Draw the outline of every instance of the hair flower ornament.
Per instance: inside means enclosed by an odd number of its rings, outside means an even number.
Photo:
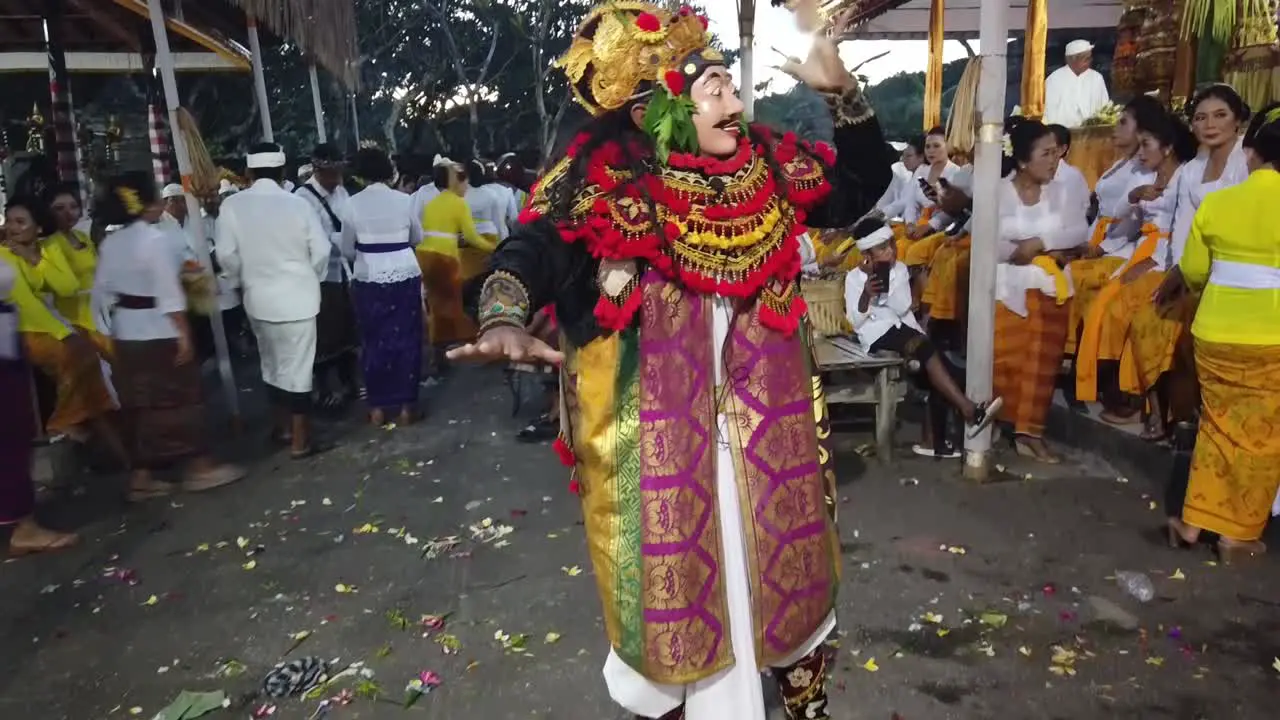
[[[1006,132],[1002,136],[1002,153],[1004,157],[1011,158],[1013,157],[1013,147],[1010,134]]]

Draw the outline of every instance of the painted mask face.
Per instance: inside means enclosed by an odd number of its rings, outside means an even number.
[[[1234,143],[1239,135],[1240,119],[1236,117],[1228,104],[1221,99],[1211,96],[1203,100],[1196,106],[1192,120],[1193,130],[1200,144],[1210,148],[1219,147],[1227,143]]]
[[[742,115],[744,107],[726,67],[715,65],[706,69],[690,88],[690,96],[696,108],[692,118],[696,131],[700,153],[707,155],[725,157],[732,155],[737,149],[742,129]]]

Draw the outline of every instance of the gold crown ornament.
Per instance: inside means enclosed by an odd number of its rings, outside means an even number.
[[[655,84],[669,72],[677,72],[686,77],[686,86],[710,64],[724,64],[723,54],[711,47],[706,19],[686,6],[673,13],[650,3],[633,0],[617,0],[594,8],[576,32],[569,49],[556,63],[568,76],[576,101],[595,117],[622,108],[629,102],[649,92]]]

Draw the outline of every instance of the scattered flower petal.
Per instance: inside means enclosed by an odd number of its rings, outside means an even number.
[[[141,605],[146,606],[153,606],[158,604],[159,600],[158,596],[153,594]]]
[[[256,561],[252,559],[242,564],[243,569],[247,571],[252,570],[256,568]]]
[[[575,577],[582,574],[582,569],[576,565],[571,567],[566,567],[562,566],[562,571],[567,575],[571,577]]]
[[[548,632],[544,639],[544,644],[553,644],[557,642],[562,638],[561,634],[554,632]]]
[[[1179,567],[1168,579],[1175,580],[1185,580],[1186,576]]]
[[[334,586],[335,591],[341,594],[349,594],[358,592],[357,586],[340,583]]]
[[[878,664],[875,662],[875,658],[870,658],[860,667],[869,672],[878,672],[879,668]]]

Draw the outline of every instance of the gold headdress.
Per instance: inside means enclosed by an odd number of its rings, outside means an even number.
[[[677,71],[687,75],[678,64],[683,63],[696,53],[703,70],[709,62],[723,62],[723,55],[709,46],[710,37],[706,29],[706,20],[687,7],[673,13],[647,2],[636,0],[618,0],[593,9],[577,31],[569,49],[556,63],[568,76],[576,100],[594,116],[622,108],[631,100],[649,89],[644,84],[654,84],[668,72]]]

